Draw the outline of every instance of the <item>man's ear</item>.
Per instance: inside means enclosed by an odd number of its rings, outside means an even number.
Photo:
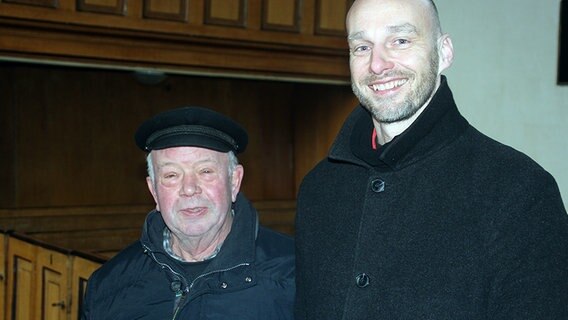
[[[237,195],[240,189],[242,180],[244,176],[244,167],[240,164],[236,166],[231,178],[231,186],[232,202],[235,202],[236,200]]]
[[[160,211],[158,199],[154,184],[151,178],[150,177],[146,177],[147,186],[149,190],[153,197],[156,204],[156,210],[159,211]]]
[[[452,40],[448,34],[443,34],[440,38],[438,42],[439,66],[438,74],[440,74],[452,65],[454,57],[454,52]]]

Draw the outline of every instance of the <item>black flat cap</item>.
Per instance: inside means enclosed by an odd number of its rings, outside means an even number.
[[[240,153],[244,151],[248,142],[248,136],[246,131],[236,122],[220,113],[204,107],[188,106],[166,111],[158,114],[143,123],[138,129],[135,135],[135,140],[138,147],[146,152],[173,147],[189,146],[200,147],[222,152],[227,152],[232,151],[236,153]]]

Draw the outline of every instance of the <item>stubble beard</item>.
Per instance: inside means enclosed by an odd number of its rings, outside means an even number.
[[[352,89],[362,105],[370,112],[375,121],[382,123],[394,123],[408,119],[414,115],[432,96],[436,86],[438,75],[438,67],[439,65],[437,52],[432,52],[427,70],[423,74],[422,79],[417,78],[416,74],[402,71],[392,71],[379,76],[375,75],[371,75],[367,77],[358,85],[353,77],[351,83]],[[376,98],[372,93],[365,92],[362,88],[369,88],[368,84],[374,82],[379,78],[386,77],[399,76],[408,78],[410,83],[414,82],[418,79],[415,89],[410,91],[404,98],[401,103],[394,100],[399,97]]]

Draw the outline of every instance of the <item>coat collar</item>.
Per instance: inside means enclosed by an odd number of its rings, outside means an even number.
[[[460,115],[445,76],[442,76],[440,86],[425,110],[404,132],[397,136],[390,142],[380,148],[378,152],[371,148],[371,138],[373,127],[371,115],[362,105],[358,105],[348,118],[331,148],[329,155],[330,159],[354,163],[366,167],[382,167],[386,169],[397,170],[423,158],[449,144],[461,135],[470,124]]]

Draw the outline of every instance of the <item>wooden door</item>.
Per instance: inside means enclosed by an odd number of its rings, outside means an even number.
[[[54,251],[38,247],[37,264],[37,280],[38,284],[41,289],[36,291],[36,296],[35,305],[41,308],[41,317],[35,319],[48,320],[57,320],[66,319],[69,310],[68,291],[68,276],[67,265],[69,259],[67,255]]]
[[[9,236],[7,250],[7,269],[9,277],[7,279],[7,311],[6,320],[30,320],[34,319],[36,309],[34,305],[35,296],[33,294],[36,290],[35,274],[34,269],[36,262],[36,248],[30,244]]]

